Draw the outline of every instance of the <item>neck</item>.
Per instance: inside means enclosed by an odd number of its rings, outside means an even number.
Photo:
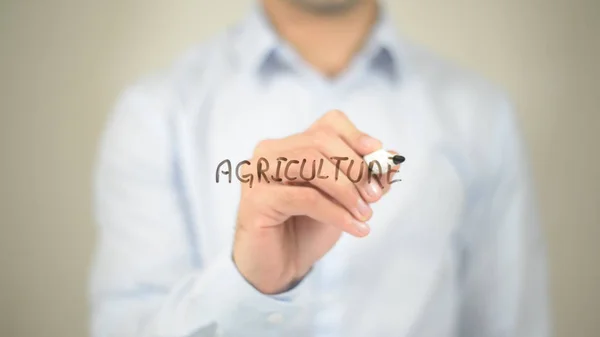
[[[353,7],[341,13],[329,14],[321,14],[308,11],[290,1],[284,0],[262,0],[267,15],[279,35],[291,44],[304,60],[326,76],[334,77],[345,70],[366,41],[372,27],[376,21],[378,9],[377,3],[373,0],[361,1]]]

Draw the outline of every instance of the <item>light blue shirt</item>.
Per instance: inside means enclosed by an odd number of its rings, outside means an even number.
[[[271,29],[259,6],[242,23],[194,49],[169,68],[128,88],[120,97],[103,136],[96,169],[95,206],[99,233],[91,284],[92,336],[143,336],[315,336],[348,337],[361,336],[452,337],[549,336],[545,250],[536,215],[529,175],[511,104],[502,92],[473,74],[460,69],[397,36],[388,18],[382,15],[367,44],[342,75],[330,81],[311,68]],[[231,183],[224,177],[215,183],[217,163],[229,158],[234,164],[250,157],[257,142],[266,138],[278,138],[302,131],[329,109],[342,109],[359,129],[380,139],[387,149],[396,150],[407,158],[390,193],[372,206],[371,234],[362,240],[344,234],[338,243],[293,290],[271,297],[257,292],[238,272],[230,257],[241,183],[234,177]]]

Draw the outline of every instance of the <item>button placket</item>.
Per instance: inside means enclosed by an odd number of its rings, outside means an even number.
[[[276,312],[269,314],[267,317],[267,321],[272,324],[279,324],[283,323],[284,319],[284,317],[282,313],[278,312]]]

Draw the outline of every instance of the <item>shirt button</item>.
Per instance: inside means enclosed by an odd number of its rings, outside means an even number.
[[[267,317],[267,321],[273,324],[278,324],[282,323],[284,318],[282,314],[277,312],[271,314]]]

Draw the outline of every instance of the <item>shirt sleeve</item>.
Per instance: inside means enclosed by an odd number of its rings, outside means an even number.
[[[523,144],[516,125],[514,112],[510,104],[506,103],[495,121],[492,144],[488,150],[494,161],[491,177],[486,178],[474,195],[471,213],[471,232],[477,234],[470,238],[462,282],[464,292],[460,336],[487,337],[514,336],[546,337],[551,335],[550,327],[546,251],[544,239],[541,230],[528,166]]]
[[[185,207],[177,182],[176,166],[169,134],[169,97],[154,86],[141,84],[127,90],[119,100],[103,135],[96,166],[94,186],[94,204],[98,235],[90,285],[92,337],[118,336],[122,337],[145,336],[175,337],[192,336],[281,336],[293,328],[304,308],[302,302],[304,288],[303,281],[289,292],[275,296],[268,296],[259,292],[242,277],[232,260],[230,247],[223,250],[222,256],[199,264],[191,226],[185,215]]]

